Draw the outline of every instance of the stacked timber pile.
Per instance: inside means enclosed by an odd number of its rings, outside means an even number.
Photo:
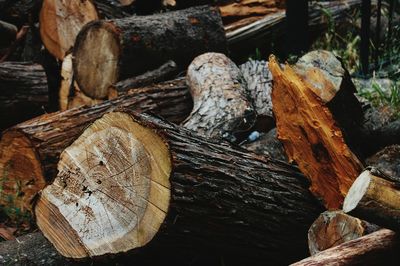
[[[293,65],[282,65],[274,55],[267,61],[249,60],[240,66],[233,61],[232,45],[263,30],[267,34],[284,20],[284,1],[200,1],[218,6],[197,6],[189,1],[138,1],[120,0],[69,1],[55,0],[0,1],[0,50],[0,126],[2,130],[0,142],[0,202],[1,212],[0,235],[9,241],[0,242],[0,264],[41,265],[63,265],[98,262],[116,264],[132,262],[142,265],[176,264],[281,265],[309,265],[394,264],[399,260],[396,232],[399,228],[400,181],[398,164],[400,137],[399,120],[377,125],[355,96],[355,89],[349,74],[340,60],[329,51],[312,51],[303,56]],[[325,8],[332,8],[340,18],[343,10],[356,6],[360,1],[336,1],[320,4]],[[3,223],[30,225],[33,232],[15,239]],[[318,9],[311,5],[311,21],[319,28],[325,24]],[[258,28],[260,21],[271,26]]]

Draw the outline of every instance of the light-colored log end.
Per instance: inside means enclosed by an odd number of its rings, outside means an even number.
[[[371,175],[370,171],[366,170],[366,171],[362,172],[359,177],[358,177],[350,188],[348,193],[344,201],[343,206],[343,210],[344,212],[348,213],[355,209],[358,205],[358,204],[363,198],[366,193],[371,182]]]
[[[171,170],[171,160],[169,150],[163,139],[151,130],[135,122],[129,115],[119,112],[115,112],[106,115],[91,125],[75,142],[62,153],[58,167],[59,172],[53,184],[43,190],[35,208],[38,226],[64,257],[75,258],[93,257],[108,254],[124,252],[146,245],[158,231],[166,216],[170,200],[170,187],[169,178]]]

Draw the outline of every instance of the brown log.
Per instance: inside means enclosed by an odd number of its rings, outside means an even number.
[[[44,113],[48,102],[48,85],[45,71],[41,65],[29,63],[11,62],[0,63],[0,130],[23,121]]]
[[[345,132],[341,129],[348,124],[339,124],[335,110],[358,110],[359,105],[347,106],[345,104],[358,104],[356,100],[349,99],[344,103],[337,100],[336,96],[341,99],[340,95],[347,95],[347,97],[356,97],[351,94],[353,88],[346,86],[346,72],[340,62],[332,53],[321,51],[308,53],[303,58],[313,59],[308,67],[301,59],[294,69],[287,64],[282,70],[274,56],[270,57],[269,66],[272,73],[274,82],[272,94],[273,110],[276,120],[278,135],[284,146],[290,161],[296,161],[300,169],[311,181],[311,190],[316,197],[320,198],[328,209],[336,209],[341,207],[345,195],[353,182],[362,170],[363,166],[361,162],[349,147]],[[359,121],[357,112],[345,114],[349,116],[355,115],[354,120]],[[350,90],[344,93],[343,90]]]
[[[107,98],[109,86],[119,80],[131,77],[157,67],[169,60],[175,61],[180,68],[185,68],[195,56],[208,51],[226,51],[226,41],[220,16],[217,10],[210,7],[202,6],[194,8],[149,16],[135,16],[107,21],[98,21],[87,24],[78,35],[73,52],[73,59],[74,75],[80,88],[86,95],[96,99]]]
[[[392,145],[386,147],[366,160],[366,164],[370,166],[378,168],[384,174],[400,180],[400,145]]]
[[[233,142],[236,140],[235,133],[237,132],[249,130],[255,122],[256,114],[250,99],[249,93],[241,72],[237,66],[228,58],[225,55],[217,53],[206,53],[195,58],[188,68],[187,75],[187,81],[194,103],[193,109],[191,113],[182,124],[186,128],[211,137],[223,137]]]
[[[1,35],[0,42],[0,53],[2,49],[7,48],[16,40],[17,32],[18,31],[17,27],[11,24],[0,20],[0,37]],[[0,55],[1,57],[1,52]]]
[[[152,111],[174,122],[180,122],[189,114],[192,107],[191,98],[183,79],[171,82],[167,82],[146,88],[136,90],[131,93],[92,107],[84,107],[72,109],[64,112],[58,112],[44,115],[20,124],[5,131],[2,136],[0,143],[0,181],[2,188],[0,199],[0,204],[4,204],[12,208],[19,208],[22,213],[30,211],[31,201],[36,194],[40,190],[55,177],[57,170],[56,166],[60,153],[75,140],[89,124],[109,110],[118,107],[124,107],[140,111]]]
[[[376,174],[373,170],[365,170],[356,180],[351,187],[345,199],[343,206],[344,212],[359,218],[396,231],[400,230],[400,196],[399,183],[394,180],[389,180],[376,176]]]
[[[263,134],[258,139],[253,142],[246,143],[241,146],[245,148],[246,149],[252,151],[256,153],[264,155],[273,158],[277,160],[288,161],[285,152],[284,148],[281,142],[278,140],[277,135],[276,129],[273,129],[268,132],[269,133]]]
[[[80,137],[62,153],[58,167],[59,172],[53,184],[43,190],[35,206],[37,225],[63,256],[75,258],[93,257],[133,250],[140,252],[139,248],[163,239],[194,244],[204,242],[218,250],[252,254],[280,264],[286,263],[305,255],[305,234],[310,224],[321,209],[307,189],[304,178],[294,167],[282,162],[237,150],[226,143],[213,142],[175,125],[148,115],[137,115],[127,111],[108,113],[88,127]]]
[[[40,13],[40,32],[43,43],[49,52],[57,58],[61,60],[63,59],[67,51],[71,49],[75,41],[77,35],[83,26],[89,22],[98,19],[97,12],[93,3],[89,0],[74,1],[54,0],[43,0],[42,7]]]
[[[311,255],[314,255],[324,250],[337,246],[341,244],[358,238],[376,231],[380,229],[379,227],[346,214],[342,211],[325,211],[317,218],[311,226],[308,232],[308,245]]]
[[[381,229],[381,230],[334,247],[321,252],[315,255],[295,263],[291,264],[291,266],[307,266],[346,265],[397,265],[400,258],[398,250],[399,246],[398,238],[393,231],[386,229]]]

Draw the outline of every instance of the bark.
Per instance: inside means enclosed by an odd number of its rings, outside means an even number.
[[[277,160],[288,161],[287,157],[286,156],[284,148],[280,141],[278,140],[277,135],[276,129],[273,129],[268,132],[269,133],[263,134],[256,140],[252,142],[246,143],[241,146],[248,150],[252,151],[256,153],[264,155]]]
[[[288,65],[281,69],[274,57],[270,58],[269,65],[274,81],[274,85],[272,93],[273,109],[277,125],[278,137],[282,142],[290,161],[296,161],[300,169],[311,181],[311,190],[316,197],[320,198],[328,209],[336,209],[340,207],[346,194],[352,183],[363,169],[363,165],[348,145],[348,139],[351,128],[348,124],[356,123],[360,120],[358,115],[361,108],[353,93],[354,87],[347,86],[349,77],[338,59],[331,53],[324,51],[315,51],[307,54],[301,58],[294,68]],[[338,111],[355,110],[351,113],[346,112],[342,115],[338,115]],[[343,94],[346,98],[346,102],[341,102]],[[347,115],[354,119],[341,119]]]
[[[378,168],[381,171],[386,175],[400,180],[400,145],[392,145],[386,147],[366,160],[366,164],[370,166]]]
[[[76,36],[84,25],[89,22],[98,19],[97,12],[92,2],[88,0],[78,1],[46,0],[44,0],[40,12],[40,32],[43,43],[48,51],[57,58],[61,60],[63,59],[67,51],[71,49],[75,41]]]
[[[9,23],[2,21],[0,21],[0,37],[1,35],[0,44],[0,51],[5,48],[7,48],[16,40],[17,32],[18,29],[13,25]],[[1,52],[0,54],[1,56]]]
[[[309,225],[321,209],[307,189],[304,178],[296,168],[282,162],[237,150],[225,143],[220,144],[149,115],[139,115],[126,111],[108,113],[89,127],[61,156],[58,175],[54,182],[43,191],[35,206],[35,212],[38,224],[44,234],[64,256],[78,258],[135,249],[140,254],[138,248],[163,241],[196,245],[203,243],[220,251],[229,251],[232,256],[237,252],[265,259],[274,264],[284,264],[305,255],[305,235]],[[83,173],[89,169],[97,173],[80,181]],[[157,189],[148,194],[144,192],[147,185]],[[134,211],[137,206],[145,204],[143,211]],[[134,226],[130,234],[125,231],[130,224]],[[118,230],[112,220],[122,222]],[[64,211],[75,213],[76,221]],[[90,239],[101,244],[94,248]],[[150,163],[151,173],[145,173]],[[151,232],[145,231],[151,223]],[[135,231],[141,233],[137,240]],[[106,209],[98,208],[98,204],[103,205]],[[76,161],[82,162],[77,169]],[[96,234],[98,229],[105,233]],[[98,155],[92,156],[92,151]],[[110,157],[106,154],[116,154]]]
[[[29,23],[33,23],[38,21],[38,17],[37,15],[41,5],[42,0],[0,0],[0,19],[15,25],[19,28],[23,25]]]
[[[400,194],[398,181],[394,180],[386,179],[376,176],[376,174],[382,174],[374,171],[375,169],[370,170],[365,170],[356,180],[349,191],[345,199],[343,206],[343,210],[347,213],[354,216],[376,224],[383,227],[398,231],[400,228]]]
[[[135,12],[133,5],[129,4],[128,3],[132,1],[123,1],[127,3],[122,5],[122,1],[114,0],[93,0],[94,3],[101,19],[107,19],[122,18],[127,17],[134,14]]]
[[[397,265],[400,258],[398,253],[399,243],[398,238],[394,232],[387,229],[382,229],[378,231],[362,237],[323,251],[313,256],[293,264],[290,266],[296,266],[339,265]]]
[[[225,55],[217,53],[206,53],[195,58],[188,68],[187,77],[187,81],[194,103],[193,110],[183,123],[184,127],[210,137],[222,137],[232,142],[236,141],[238,137],[238,133],[244,132],[249,130],[255,122],[256,114],[252,104],[246,84],[238,67],[228,58]]]
[[[341,211],[326,211],[319,216],[311,226],[308,232],[308,244],[311,255],[314,255],[322,251],[339,245],[346,242],[350,241],[379,230],[379,227],[346,214]]]
[[[195,56],[208,51],[226,51],[226,41],[220,16],[217,10],[210,7],[202,6],[178,11],[148,16],[135,16],[107,21],[98,21],[87,24],[78,35],[73,52],[73,59],[74,75],[81,90],[88,96],[92,98],[101,99],[106,97],[110,85],[120,80],[134,76],[155,68],[169,60],[175,61],[180,69],[185,68]],[[88,65],[89,60],[92,64]]]
[[[21,209],[21,213],[31,210],[31,201],[38,191],[53,180],[57,172],[57,164],[61,152],[73,142],[83,131],[88,125],[101,116],[108,110],[118,107],[124,107],[142,112],[151,111],[164,117],[174,122],[181,122],[189,113],[192,107],[191,98],[183,80],[174,81],[139,89],[110,101],[106,101],[96,106],[76,108],[63,112],[57,112],[43,115],[15,126],[5,131],[0,142],[0,173],[3,190],[0,199],[3,204]]]
[[[118,96],[122,93],[125,93],[131,89],[132,89],[157,83],[173,78],[173,75],[177,74],[177,66],[175,62],[170,60],[153,70],[145,72],[141,75],[118,82],[114,85],[112,85],[112,88]]]
[[[0,64],[0,130],[10,126],[44,113],[48,102],[48,86],[45,72],[42,66],[37,64],[12,62],[5,62]]]

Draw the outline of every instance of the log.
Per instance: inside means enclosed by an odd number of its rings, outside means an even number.
[[[29,63],[11,62],[0,63],[0,130],[23,121],[44,113],[48,102],[48,86],[45,71],[41,65]]]
[[[128,111],[117,111],[106,114],[87,128],[81,136],[62,153],[58,167],[59,172],[54,182],[43,190],[35,206],[38,227],[62,255],[71,258],[93,257],[135,250],[140,253],[139,247],[145,247],[150,241],[157,243],[159,239],[191,243],[206,243],[218,250],[253,254],[280,264],[287,263],[305,254],[305,234],[310,224],[321,209],[307,189],[304,177],[294,167],[282,162],[238,150],[227,144],[211,141],[175,125],[149,115],[138,115]]]
[[[2,192],[0,196],[0,203],[10,207],[20,209],[21,213],[28,213],[31,208],[31,201],[39,190],[43,188],[47,183],[51,183],[57,172],[57,164],[60,153],[76,139],[90,123],[101,116],[108,110],[118,107],[124,107],[140,111],[151,111],[161,115],[170,120],[179,123],[189,114],[192,107],[191,98],[183,79],[171,82],[167,82],[146,88],[140,89],[110,101],[106,101],[96,106],[76,108],[63,112],[50,113],[22,123],[3,132],[0,142],[0,181],[2,185]]]
[[[271,129],[268,133],[264,134],[261,135],[259,139],[258,139],[253,142],[248,142],[243,144],[242,147],[250,151],[267,156],[268,157],[273,158],[277,160],[288,161],[287,157],[286,156],[284,148],[281,142],[278,140],[277,135],[276,129]]]
[[[380,228],[377,226],[364,221],[346,214],[342,211],[325,211],[317,218],[311,226],[308,232],[308,245],[311,255],[314,255],[322,251],[339,245],[346,242],[350,241],[379,230]]]
[[[71,49],[79,32],[84,25],[91,21],[99,19],[98,18],[97,12],[93,3],[89,0],[75,1],[53,0],[44,0],[42,6],[40,13],[40,32],[43,43],[48,51],[58,59],[63,60],[64,57],[67,51]]]
[[[305,55],[294,68],[287,65],[282,70],[274,56],[270,57],[269,65],[274,81],[272,96],[273,106],[279,139],[283,144],[290,161],[294,161],[298,164],[300,169],[311,181],[310,189],[315,196],[322,200],[328,209],[337,209],[341,207],[344,197],[352,183],[363,169],[362,162],[352,151],[348,145],[346,133],[342,128],[347,124],[339,124],[337,117],[354,116],[354,121],[359,121],[357,111],[340,116],[333,110],[358,110],[359,105],[356,100],[347,99],[345,103],[337,100],[335,96],[345,95],[349,97],[355,97],[352,93],[352,88],[345,85],[346,75],[343,67],[333,54],[325,51],[316,51]],[[301,61],[308,58],[311,62],[309,66]],[[350,90],[344,93],[343,90]]]
[[[229,58],[222,54],[218,53],[205,53],[195,58],[188,68],[187,75],[187,82],[193,98],[194,104],[192,112],[185,120],[182,125],[186,128],[211,137],[222,137],[233,142],[237,140],[236,134],[250,129],[255,122],[256,114],[250,99],[242,74],[239,69]]]
[[[399,246],[398,238],[393,231],[386,229],[381,229],[381,230],[351,241],[342,244],[326,250],[308,258],[302,260],[296,263],[291,264],[291,266],[301,266],[334,265],[397,265],[400,258],[398,250]]]
[[[226,50],[226,41],[220,16],[217,10],[210,7],[203,6],[199,7],[149,16],[134,16],[121,19],[91,22],[84,27],[78,35],[73,51],[73,63],[74,75],[81,90],[89,97],[99,99],[107,97],[109,86],[120,80],[134,76],[155,68],[169,60],[174,60],[181,69],[186,67],[194,57],[208,51],[222,52]]]
[[[387,176],[391,176],[392,177],[400,180],[400,145],[392,145],[386,147],[366,160],[366,164],[373,167],[377,168],[381,171]]]
[[[394,180],[389,180],[376,176],[377,172],[373,172],[373,170],[365,170],[356,180],[351,187],[345,199],[343,206],[343,211],[361,219],[371,222],[383,227],[391,229],[396,231],[400,229],[400,194],[398,181]]]
[[[98,12],[100,18],[103,19],[107,19],[122,18],[130,16],[134,14],[134,8],[132,4],[134,2],[129,0],[130,1],[108,0],[93,0],[94,3]]]
[[[1,35],[0,44],[0,51],[3,49],[7,48],[16,40],[17,32],[18,31],[17,27],[11,24],[0,20],[0,37]],[[1,57],[1,52],[0,55]]]

